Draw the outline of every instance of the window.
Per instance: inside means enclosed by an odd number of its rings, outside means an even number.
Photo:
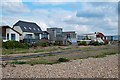
[[[31,30],[30,26],[29,29]]]
[[[57,33],[62,33],[62,30],[61,29],[57,29]]]
[[[39,39],[39,34],[35,34],[35,39]]]
[[[15,40],[15,34],[11,34],[11,40]]]
[[[47,33],[43,33],[42,35],[42,39],[48,39],[48,34]]]
[[[25,37],[25,39],[32,39],[32,34],[26,34]]]
[[[9,33],[7,33],[7,40],[9,40]]]
[[[37,30],[35,28],[32,29]]]
[[[24,29],[27,29],[25,26]]]
[[[39,31],[40,31],[39,27],[38,30]]]
[[[70,38],[70,34],[67,34],[67,39]]]

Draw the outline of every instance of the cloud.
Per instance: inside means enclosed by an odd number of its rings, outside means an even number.
[[[19,20],[30,21],[37,23],[42,29],[42,30],[46,30],[46,28],[51,27],[59,27],[63,28],[64,31],[75,31],[79,34],[90,33],[90,32],[94,32],[98,31],[99,32],[103,32],[106,34],[117,34],[117,21],[118,23],[117,14],[117,5],[114,5],[117,3],[71,3],[70,5],[71,7],[71,4],[77,5],[72,10],[68,7],[62,7],[62,1],[60,4],[56,4],[60,6],[57,7],[55,6],[51,8],[45,8],[51,6],[47,4],[41,4],[45,6],[46,7],[41,7],[38,5],[32,4],[31,2],[31,5],[25,5],[24,3],[20,2],[16,3],[18,4],[11,3],[13,4],[4,4],[3,12],[7,14],[2,16],[3,21],[1,21],[1,24],[7,24],[11,26],[17,21]],[[31,9],[30,11],[30,6],[37,6],[37,8]],[[64,5],[66,5],[65,3]],[[54,2],[53,3],[54,5]],[[10,8],[7,8],[8,7]]]
[[[5,2],[4,0],[1,4],[0,2],[0,9],[2,9],[2,15],[7,15],[5,14],[9,15],[13,14],[11,15],[15,14],[13,15],[19,14],[26,13],[30,11],[27,7],[27,6],[24,5],[21,0],[14,0],[12,1],[8,0]]]
[[[117,34],[118,30],[117,30],[118,28],[118,24],[117,26],[118,21],[117,6],[116,4],[118,3],[108,3],[104,2],[106,3],[101,2],[103,3],[99,3],[93,2],[95,3],[81,3],[82,7],[77,9],[77,11],[76,16],[73,16],[64,20],[65,23],[72,25],[76,25],[77,27],[75,28],[79,35],[80,34],[84,32],[87,32],[87,29],[89,34],[90,30],[92,32],[98,31],[99,32],[105,32],[107,34]],[[82,32],[81,30],[82,28]]]
[[[93,2],[89,3],[82,3],[83,8],[82,9],[78,9],[76,16],[79,17],[84,17],[91,18],[94,17],[92,18],[97,17],[101,17],[101,18],[106,16],[109,15],[116,14],[117,12],[117,3],[109,2],[110,3],[106,2]]]
[[[88,25],[77,25],[73,28],[77,31],[78,34],[90,33],[92,28],[92,26]]]

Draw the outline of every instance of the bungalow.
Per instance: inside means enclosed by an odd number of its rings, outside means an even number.
[[[2,28],[2,38],[3,42],[5,42],[9,40],[19,41],[20,40],[19,37],[21,34],[20,33],[9,26],[1,26]]]

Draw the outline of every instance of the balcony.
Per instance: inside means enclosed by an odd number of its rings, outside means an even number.
[[[26,43],[30,43],[31,44],[36,42],[40,40],[41,39],[23,39],[23,42]]]

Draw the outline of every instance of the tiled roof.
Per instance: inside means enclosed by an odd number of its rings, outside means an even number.
[[[17,26],[21,26],[19,27],[21,28],[23,32],[27,32],[38,33],[42,33],[42,30],[41,29],[36,23],[23,21],[18,21],[17,23],[13,25],[13,27]]]

